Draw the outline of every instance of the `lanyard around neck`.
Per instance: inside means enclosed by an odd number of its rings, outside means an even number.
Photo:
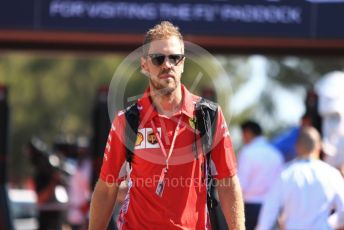
[[[152,119],[151,121],[151,125],[158,142],[163,153],[166,158],[165,162],[166,164],[166,169],[168,169],[169,164],[169,160],[172,155],[176,138],[179,132],[181,120],[182,118],[182,114],[179,119],[176,127],[174,132],[172,142],[170,147],[169,152],[167,155],[166,150],[159,135],[159,133]]]

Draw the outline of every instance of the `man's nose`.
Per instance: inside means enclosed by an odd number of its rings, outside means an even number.
[[[165,57],[164,61],[162,65],[163,68],[165,69],[169,69],[173,66],[170,62],[168,57]]]

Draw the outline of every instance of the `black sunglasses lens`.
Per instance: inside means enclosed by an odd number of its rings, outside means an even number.
[[[152,63],[155,65],[159,66],[163,64],[165,59],[165,56],[163,55],[155,55],[151,57]]]
[[[177,55],[169,55],[168,58],[170,63],[174,65],[178,64],[182,59],[183,57],[183,55],[179,55],[175,54]]]
[[[148,56],[151,58],[153,64],[157,66],[161,66],[164,63],[165,59],[166,56],[161,54],[152,54]],[[172,54],[167,56],[168,58],[169,63],[173,65],[177,65],[184,57],[184,55],[180,54]]]

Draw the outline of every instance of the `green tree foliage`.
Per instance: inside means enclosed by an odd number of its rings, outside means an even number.
[[[91,136],[91,118],[96,92],[99,86],[104,84],[108,85],[111,79],[116,66],[122,59],[120,55],[104,56],[92,55],[63,55],[57,54],[49,56],[44,54],[35,55],[31,54],[12,54],[0,56],[0,84],[6,84],[9,88],[10,120],[10,157],[11,163],[10,171],[11,179],[17,181],[26,177],[30,168],[27,160],[23,155],[23,148],[33,136],[39,137],[50,145],[58,136],[65,135],[70,135],[74,136],[81,135]]]

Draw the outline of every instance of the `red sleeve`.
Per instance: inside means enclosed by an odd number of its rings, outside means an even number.
[[[213,148],[211,152],[211,171],[213,176],[217,179],[221,179],[231,177],[235,175],[237,171],[236,164],[236,159],[231,139],[225,119],[222,112],[220,106],[218,109],[218,113],[216,125],[215,134],[213,142]]]
[[[102,165],[100,173],[100,179],[105,182],[112,183],[116,182],[118,183],[125,179],[125,153],[126,155],[124,138],[125,116],[121,111],[116,117],[112,123],[110,131],[108,137],[105,149],[104,154]]]

